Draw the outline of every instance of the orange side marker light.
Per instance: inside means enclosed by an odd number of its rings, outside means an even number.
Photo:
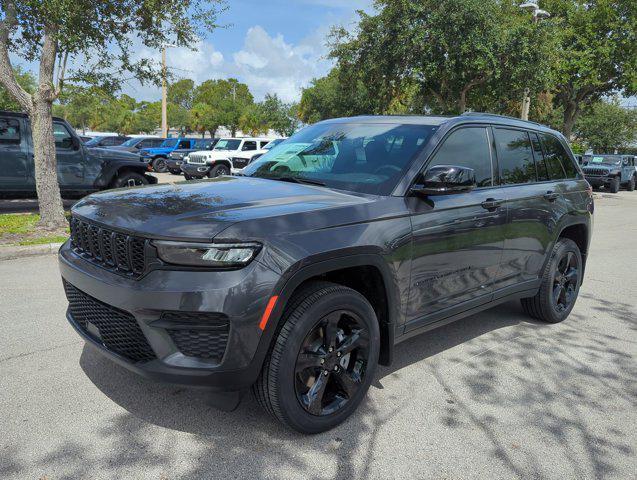
[[[259,324],[259,328],[263,331],[265,328],[274,307],[278,299],[278,296],[272,296],[269,300],[261,320]]]

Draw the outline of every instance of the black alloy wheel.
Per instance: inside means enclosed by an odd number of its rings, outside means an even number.
[[[553,296],[554,308],[559,312],[563,312],[570,308],[575,299],[579,278],[579,266],[574,252],[566,251],[561,257],[558,262],[553,281]]]
[[[583,265],[582,256],[578,246],[573,240],[566,238],[559,238],[555,244],[541,278],[541,284],[536,296],[521,299],[521,303],[526,313],[536,319],[551,323],[558,323],[567,318],[574,306],[577,298],[583,275]]]
[[[214,178],[216,177],[230,175],[230,169],[227,165],[223,164],[219,164],[212,167],[209,172],[208,175],[209,178]]]
[[[369,349],[369,333],[355,312],[344,310],[338,310],[322,318],[306,337],[297,357],[295,368],[295,389],[298,401],[309,414],[322,416],[332,414],[344,407],[350,399],[354,398],[361,387],[366,373]]]

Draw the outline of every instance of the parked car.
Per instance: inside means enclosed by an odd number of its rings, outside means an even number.
[[[139,157],[129,153],[97,148],[86,148],[71,126],[64,119],[53,117],[53,130],[55,139],[58,179],[63,196],[75,196],[109,188],[157,183],[157,179],[146,174],[147,166],[139,161]],[[4,196],[28,196],[35,195],[35,178],[30,120],[25,114],[0,111],[0,193]]]
[[[257,150],[241,152],[230,158],[232,167],[230,172],[233,174],[240,174],[245,167],[250,163],[269,151],[269,150],[286,140],[285,138],[278,138],[280,139],[275,139],[264,145],[261,149]]]
[[[622,185],[629,191],[634,191],[637,183],[637,170],[634,156],[630,155],[595,155],[585,155],[583,159],[583,170],[586,180],[594,187],[604,187],[609,189],[611,193],[617,193]]]
[[[151,165],[153,170],[156,172],[163,173],[168,170],[167,164],[167,160],[172,152],[179,149],[191,149],[198,139],[188,138],[170,138],[163,141],[159,147],[151,148],[147,148],[140,150],[140,154],[143,160]]]
[[[89,148],[105,148],[111,147],[118,146],[122,144],[131,138],[127,136],[117,135],[106,135],[104,136],[96,136],[86,142],[85,145]]]
[[[551,324],[565,320],[575,304],[587,259],[592,226],[593,194],[561,133],[537,124],[489,114],[467,114],[455,117],[382,116],[334,119],[308,126],[246,167],[242,176],[216,178],[205,182],[170,184],[136,190],[134,203],[129,192],[104,192],[87,197],[72,208],[71,239],[60,248],[59,263],[69,305],[67,318],[82,338],[102,354],[137,374],[160,381],[210,387],[224,393],[227,409],[237,405],[243,391],[250,388],[264,409],[289,427],[308,434],[328,430],[345,420],[358,407],[375,375],[378,364],[389,365],[401,341],[509,300],[520,299],[528,315]],[[88,248],[96,225],[112,242],[94,252]],[[559,331],[544,330],[544,335],[561,335]]]
[[[81,135],[79,135],[80,140],[84,143],[85,143],[93,139],[93,137]]]
[[[139,151],[146,148],[155,148],[160,146],[165,140],[164,138],[156,137],[133,137],[126,141],[120,145],[108,147],[113,149],[118,150],[126,151],[132,153],[139,154]]]
[[[181,167],[184,161],[184,157],[193,152],[198,151],[212,150],[219,139],[215,138],[210,138],[208,139],[198,139],[192,147],[193,148],[174,150],[169,156],[167,160],[167,168],[170,173],[176,175],[182,174]]]
[[[219,140],[211,151],[199,151],[191,153],[185,158],[181,168],[187,181],[193,178],[202,178],[207,176],[211,178],[230,174],[232,169],[232,157],[241,152],[249,152],[256,151],[263,148],[272,139],[252,138],[223,138]]]

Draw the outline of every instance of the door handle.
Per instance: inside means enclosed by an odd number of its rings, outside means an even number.
[[[482,202],[481,205],[483,208],[489,211],[493,211],[500,207],[503,203],[505,201],[501,199],[497,199],[489,198],[488,199]]]
[[[548,201],[551,202],[553,202],[559,198],[560,194],[555,192],[549,191],[547,193],[542,196]]]

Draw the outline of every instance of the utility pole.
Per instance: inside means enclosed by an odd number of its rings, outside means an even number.
[[[166,49],[169,47],[175,47],[176,45],[164,43],[162,46],[162,115],[161,132],[162,138],[167,138],[168,134],[167,106],[167,77],[166,54]]]
[[[534,0],[522,3],[519,7],[523,9],[527,9],[532,10],[532,15],[533,23],[536,24],[540,18],[547,18],[551,16],[547,11],[540,9],[537,3]],[[521,105],[521,113],[520,118],[523,120],[528,120],[529,113],[531,100],[530,97],[530,90],[527,86],[524,90],[523,99]]]

